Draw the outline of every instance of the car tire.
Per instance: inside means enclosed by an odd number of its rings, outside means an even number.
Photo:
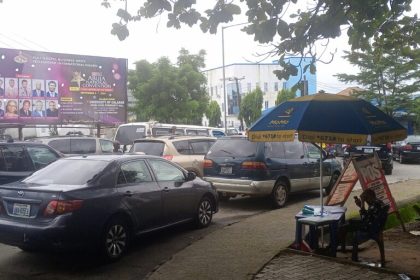
[[[227,195],[228,194],[224,194],[220,192],[218,194],[219,201],[224,202],[225,202],[229,201],[231,196]]]
[[[406,161],[400,153],[399,158],[399,163],[402,164],[406,163]]]
[[[328,196],[331,192],[336,182],[340,176],[340,173],[336,172],[335,171],[331,177],[329,184],[325,189],[326,196],[327,194]]]
[[[101,247],[102,255],[106,261],[113,262],[119,260],[126,252],[128,248],[130,240],[130,234],[128,225],[124,218],[120,217],[113,217],[107,224],[104,230],[101,242]]]
[[[200,201],[197,208],[195,215],[195,223],[198,229],[199,228],[204,228],[209,226],[212,220],[213,214],[213,202],[209,197],[205,196]]]
[[[270,198],[271,198],[273,206],[273,207],[278,208],[284,207],[287,201],[288,197],[288,189],[287,185],[283,182],[279,181],[281,182],[277,182],[273,189],[272,193]]]

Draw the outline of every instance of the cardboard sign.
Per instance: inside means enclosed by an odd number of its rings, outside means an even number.
[[[345,166],[344,170],[336,182],[330,194],[327,199],[326,204],[330,206],[335,205],[339,205],[343,206],[344,205],[354,186],[358,180],[358,175],[355,169],[353,162],[349,160],[349,163]]]
[[[396,205],[391,193],[388,185],[382,168],[381,163],[378,157],[375,152],[374,156],[367,156],[356,158],[352,160],[358,175],[361,185],[364,190],[371,189],[375,191],[376,197],[382,201],[386,205],[390,205],[389,212],[390,213],[397,211]]]

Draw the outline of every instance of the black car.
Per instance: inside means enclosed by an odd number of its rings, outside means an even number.
[[[392,151],[393,157],[394,159],[399,160],[400,163],[405,163],[409,161],[415,161],[420,162],[420,135],[409,135],[405,140],[396,142],[392,147]]]
[[[20,180],[28,176],[35,171],[44,167],[63,156],[61,153],[46,145],[41,143],[21,142],[15,142],[10,139],[0,143],[0,185]]]
[[[213,214],[218,211],[217,193],[210,183],[204,181],[176,165],[162,158],[150,156],[120,155],[93,155],[63,158],[38,171],[23,181],[0,186],[0,242],[19,247],[24,250],[37,250],[47,248],[96,248],[108,260],[118,260],[127,249],[132,236],[184,222],[192,221],[199,227],[206,227],[211,223]]]
[[[349,145],[345,147],[344,152],[343,163],[344,161],[345,165],[352,155],[353,156],[370,155],[376,152],[381,162],[383,171],[387,175],[391,175],[393,170],[393,161],[391,149],[391,144],[382,144],[384,145],[368,146],[355,146]]]
[[[281,207],[285,205],[289,192],[295,192],[319,189],[320,171],[320,147],[310,143],[305,143],[297,141],[291,142],[250,142],[246,137],[240,136],[220,137],[206,155],[204,163],[204,179],[213,183],[219,193],[220,199],[225,200],[238,194],[257,196],[269,196],[275,207]],[[322,161],[323,161],[323,186],[328,194],[341,173],[341,163],[333,158],[327,158],[325,151]]]

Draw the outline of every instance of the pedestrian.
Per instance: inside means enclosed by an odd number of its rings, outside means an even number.
[[[113,152],[116,153],[122,154],[122,151],[120,149],[120,143],[117,141],[113,141]]]

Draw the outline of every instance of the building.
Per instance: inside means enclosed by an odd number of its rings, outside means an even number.
[[[311,58],[302,58],[292,57],[285,60],[295,65],[299,65],[297,76],[291,76],[289,81],[279,80],[274,73],[275,70],[280,70],[281,66],[276,62],[270,63],[238,63],[227,65],[225,67],[226,103],[227,103],[226,110],[227,127],[240,128],[240,122],[238,119],[240,100],[247,94],[259,87],[263,93],[263,110],[275,105],[278,92],[283,88],[288,89],[292,88],[299,80],[304,81],[308,94],[312,94],[316,93],[316,74],[309,74],[309,69],[302,75],[304,67],[310,62]],[[223,66],[203,71],[207,79],[207,86],[210,99],[215,101],[219,104],[222,114],[222,119],[221,124],[224,125],[225,104],[223,86]],[[205,117],[202,124],[208,125],[208,121]],[[301,95],[300,90],[297,90],[297,96]]]

